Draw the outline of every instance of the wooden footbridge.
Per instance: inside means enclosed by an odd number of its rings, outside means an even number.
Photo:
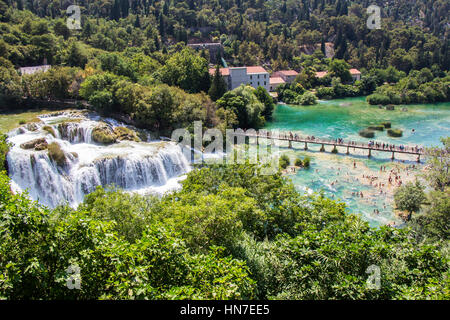
[[[345,141],[342,139],[334,139],[336,140],[319,138],[313,136],[301,137],[291,132],[281,132],[276,135],[272,135],[270,131],[256,133],[255,135],[255,131],[252,132],[240,132],[234,133],[234,136],[243,136],[256,138],[256,143],[259,144],[259,138],[283,141],[288,141],[290,149],[293,142],[304,143],[304,150],[308,150],[308,144],[312,144],[321,145],[320,152],[325,152],[325,145],[333,146],[337,153],[337,147],[342,147],[346,148],[346,154],[350,156],[350,148],[368,150],[368,157],[372,157],[372,151],[392,153],[391,159],[395,160],[395,153],[405,154],[409,154],[417,156],[417,161],[420,162],[421,155],[424,155],[424,148],[417,146],[413,147],[409,146],[396,146],[391,144],[376,142],[371,144],[354,141]]]

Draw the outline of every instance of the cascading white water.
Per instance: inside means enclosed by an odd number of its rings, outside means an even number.
[[[19,192],[27,190],[31,198],[51,207],[64,203],[76,207],[83,199],[85,195],[95,190],[96,186],[105,186],[112,185],[130,191],[160,193],[178,186],[177,182],[180,176],[190,171],[190,165],[179,146],[171,142],[145,142],[123,141],[106,146],[92,143],[92,130],[99,125],[98,116],[85,117],[79,118],[72,122],[61,122],[61,119],[67,120],[67,114],[53,117],[49,116],[40,118],[44,122],[35,125],[34,131],[27,130],[26,126],[9,133],[9,140],[13,145],[7,157],[9,173],[13,190]],[[33,149],[22,149],[21,144],[38,138],[45,138],[48,143],[57,142],[64,152],[66,159],[65,163],[59,165],[49,157],[47,150],[37,151]],[[101,119],[112,127],[124,125],[108,119]],[[53,129],[54,137],[50,132],[48,126]]]

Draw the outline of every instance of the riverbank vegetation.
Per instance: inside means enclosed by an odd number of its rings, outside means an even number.
[[[396,84],[386,84],[379,87],[375,90],[375,93],[367,97],[367,102],[372,105],[403,104],[409,104],[432,103],[450,101],[450,75],[447,74],[445,77],[436,77],[435,79],[430,69],[423,69],[419,71],[411,71],[407,77],[403,78]]]

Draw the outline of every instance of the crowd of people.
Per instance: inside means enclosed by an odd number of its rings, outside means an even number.
[[[334,143],[342,145],[351,146],[357,147],[358,146],[364,147],[364,144],[359,144],[355,141],[346,141],[342,138],[328,139],[319,139],[314,136],[308,136],[302,139],[298,134],[290,131],[288,132],[283,132],[279,134],[279,138],[281,138],[300,141],[301,140],[330,143]],[[411,147],[413,146],[398,145],[379,142],[373,141],[369,141],[366,145],[370,148],[389,151],[406,152],[424,153],[424,148],[417,146]],[[265,135],[269,138],[271,137],[274,138],[270,131],[266,131]]]

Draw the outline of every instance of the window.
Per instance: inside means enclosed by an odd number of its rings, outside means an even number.
[[[259,74],[258,76],[258,80],[260,78]]]
[[[252,79],[252,75],[250,75],[250,79]]]
[[[260,82],[258,80],[258,86],[260,86]]]
[[[266,86],[266,81],[264,81],[264,85]]]

